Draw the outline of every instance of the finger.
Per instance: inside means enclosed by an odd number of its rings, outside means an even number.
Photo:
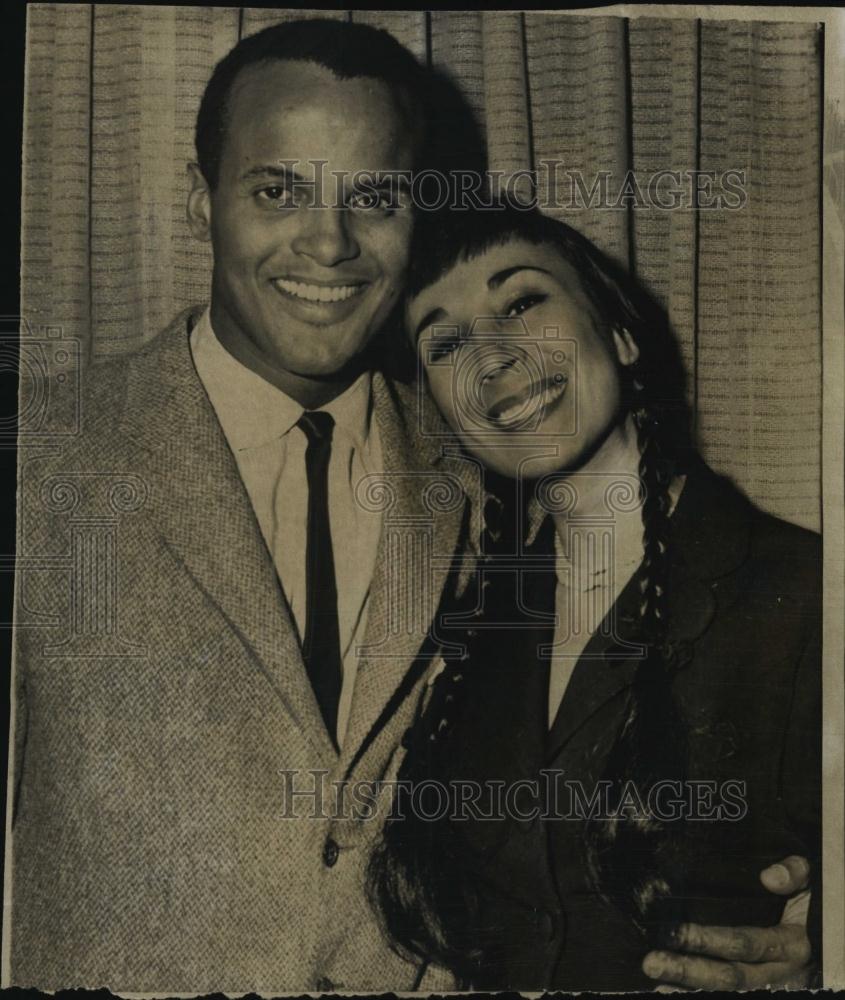
[[[757,963],[782,961],[803,964],[809,960],[811,948],[804,926],[780,924],[771,928],[749,927],[723,927],[687,923],[679,926],[674,935],[673,946],[675,950],[734,962]]]
[[[799,925],[803,927],[807,926],[812,894],[810,889],[808,889],[790,897],[786,902],[780,922],[782,925],[789,924]]]
[[[806,858],[795,855],[787,857],[763,870],[760,874],[761,881],[768,890],[779,895],[790,895],[806,888],[809,883],[810,865]]]
[[[643,971],[649,978],[658,979],[663,983],[691,989],[708,989],[712,990],[744,988],[744,976],[736,971],[743,967],[698,956],[668,952],[656,951],[648,954],[642,964]]]
[[[666,952],[650,952],[644,960],[642,967],[645,974],[664,983],[688,989],[717,990],[748,990],[783,985],[799,985],[808,981],[809,971],[796,969],[789,963],[773,963],[751,964],[719,961],[705,957]]]

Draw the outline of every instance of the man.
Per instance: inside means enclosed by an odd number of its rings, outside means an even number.
[[[436,613],[466,586],[481,505],[477,481],[417,425],[416,391],[381,372],[389,340],[378,340],[402,289],[413,215],[407,195],[361,189],[360,173],[417,170],[434,150],[425,109],[425,74],[391,36],[356,24],[292,22],[242,41],[216,68],[201,105],[187,221],[196,237],[213,242],[211,307],[189,312],[128,361],[95,369],[83,402],[84,434],[67,452],[29,457],[22,472],[21,539],[44,569],[21,574],[18,585],[10,981],[49,989],[78,985],[144,992],[406,990],[438,980],[392,953],[364,896],[364,869],[378,826],[334,809],[335,782],[359,787],[391,773],[436,655]]]
[[[415,390],[374,371],[373,338],[396,304],[407,263],[412,214],[404,193],[361,194],[354,178],[362,171],[412,171],[430,141],[423,114],[425,75],[410,54],[383,31],[320,20],[275,28],[242,42],[215,70],[199,111],[188,220],[196,237],[213,241],[211,309],[183,316],[133,359],[92,372],[81,441],[65,454],[26,466],[22,535],[31,554],[58,556],[74,547],[75,516],[114,517],[113,488],[137,491],[138,509],[118,509],[114,635],[77,635],[72,599],[98,583],[86,571],[84,540],[69,592],[63,573],[28,574],[19,587],[22,607],[68,611],[62,626],[20,630],[13,882],[12,980],[47,988],[81,985],[148,991],[265,991],[412,988],[419,971],[390,952],[363,894],[363,870],[375,825],[334,818],[330,782],[375,780],[384,773],[409,721],[429,661],[425,637],[456,552],[465,546],[467,501],[449,461],[416,428]],[[424,491],[433,481],[455,494],[451,509],[438,511]],[[65,488],[81,493],[70,519],[52,500]],[[412,545],[429,546],[430,558],[421,564]],[[401,698],[405,677],[418,677]],[[420,575],[423,591],[407,590]]]

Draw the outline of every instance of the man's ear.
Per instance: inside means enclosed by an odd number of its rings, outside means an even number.
[[[209,187],[197,163],[191,162],[187,167],[191,182],[191,189],[188,196],[186,210],[188,224],[194,237],[201,241],[208,241],[211,237],[211,196]]]
[[[624,327],[614,327],[613,334],[614,343],[618,358],[621,364],[626,367],[635,363],[639,357],[639,348],[628,329]]]

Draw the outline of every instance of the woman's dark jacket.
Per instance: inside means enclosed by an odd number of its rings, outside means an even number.
[[[745,782],[746,815],[740,820],[714,819],[683,824],[684,919],[715,925],[771,925],[779,922],[784,900],[765,891],[757,877],[765,866],[791,853],[808,856],[815,874],[810,939],[818,933],[821,762],[820,653],[821,561],[819,536],[757,510],[729,483],[699,463],[690,473],[673,515],[669,637],[681,652],[673,683],[674,697],[688,733],[688,780],[714,783]],[[571,800],[564,794],[555,810],[533,795],[543,770],[558,772],[554,780],[579,781],[588,797],[603,774],[606,757],[623,720],[637,660],[625,646],[636,638],[636,579],[630,580],[616,603],[614,636],[593,635],[576,665],[551,732],[547,728],[548,664],[536,652],[551,643],[556,578],[551,558],[533,573],[524,569],[521,608],[505,607],[495,594],[512,590],[491,585],[478,626],[465,703],[445,748],[449,776],[461,780],[537,781],[513,801],[525,816],[539,804],[546,812],[571,813]],[[461,824],[461,868],[478,889],[482,905],[477,940],[488,956],[474,986],[495,989],[636,990],[656,985],[642,974],[640,964],[650,945],[627,917],[592,890],[586,874],[583,820],[536,818],[491,821],[470,818]],[[554,552],[551,520],[547,520],[534,551]]]

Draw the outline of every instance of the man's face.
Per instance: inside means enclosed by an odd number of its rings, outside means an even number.
[[[270,367],[281,387],[294,394],[313,380],[331,379],[360,354],[394,305],[403,285],[412,221],[406,197],[399,208],[372,207],[363,197],[338,204],[333,170],[347,173],[410,170],[414,151],[409,127],[387,86],[374,78],[339,79],[322,66],[296,61],[271,61],[246,68],[235,80],[228,103],[227,127],[216,190],[204,195],[213,247],[212,324],[224,343],[235,343]],[[324,161],[322,203],[332,207],[315,207],[314,187],[291,183],[291,160],[300,179],[315,180],[311,160]]]

